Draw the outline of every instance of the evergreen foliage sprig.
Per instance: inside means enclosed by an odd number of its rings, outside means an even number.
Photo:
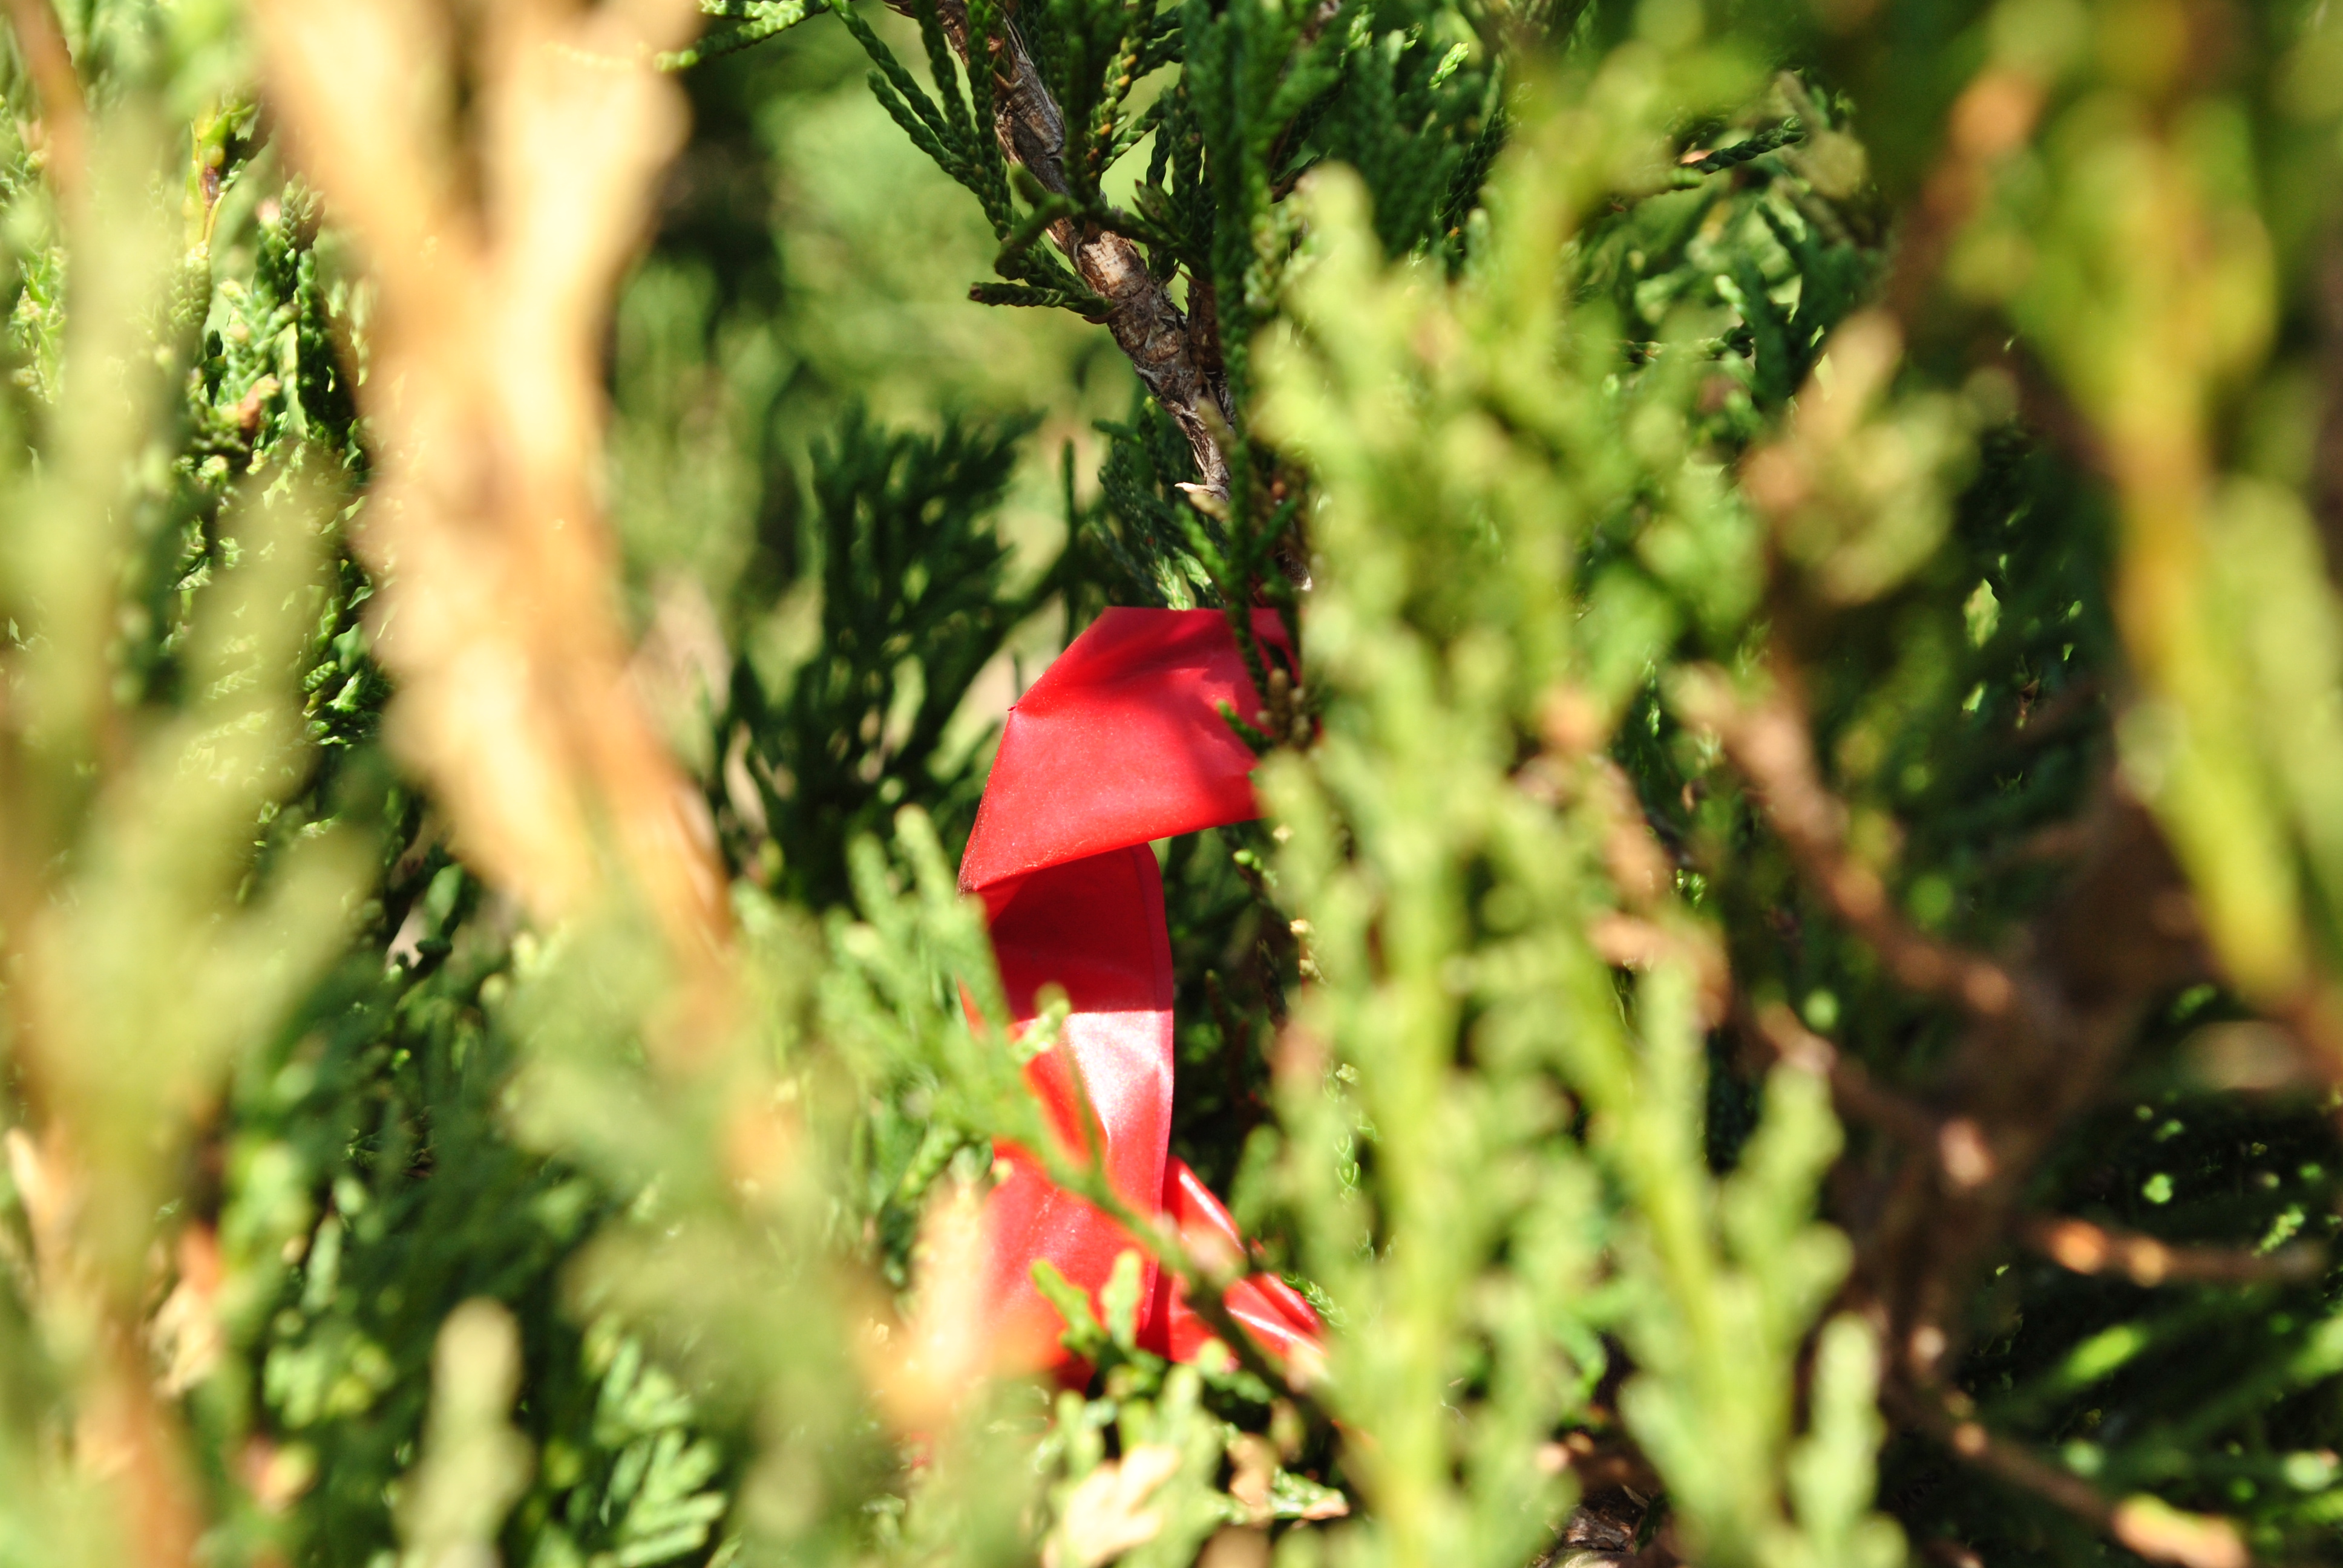
[[[938,96],[931,100],[866,23],[843,5],[839,15],[876,65],[871,90],[915,144],[976,196],[1003,244],[997,267],[1011,282],[973,286],[979,303],[1066,307],[1108,327],[1192,451],[1194,493],[1206,520],[1177,526],[1199,541],[1198,568],[1222,597],[1247,603],[1297,570],[1301,548],[1288,538],[1296,513],[1254,475],[1275,466],[1250,439],[1250,343],[1267,317],[1292,238],[1274,213],[1302,171],[1330,156],[1362,169],[1375,193],[1380,234],[1394,255],[1433,243],[1462,246],[1462,223],[1502,136],[1502,75],[1491,35],[1453,6],[1411,10],[1298,3],[1264,8],[1193,4],[1160,16],[1146,0],[1061,0],[1011,21],[951,1],[928,5],[900,6],[917,23]],[[1106,202],[1100,181],[1149,137],[1155,147],[1132,214]],[[1167,65],[1178,68],[1141,116],[1125,111],[1139,85]],[[1003,157],[1030,179],[1024,216],[1013,216]],[[1045,233],[1071,263],[1079,279],[1034,247]],[[1121,527],[1161,532],[1163,518],[1117,513]],[[1185,278],[1186,308],[1172,305],[1169,286]],[[1262,661],[1247,625],[1239,635],[1254,663]],[[1143,272],[1130,246],[1148,247]]]
[[[1684,6],[938,5],[855,27],[897,126],[972,192],[1004,276],[984,297],[1132,325],[1098,264],[1128,251],[1192,380],[1151,383],[1107,431],[1095,494],[1064,452],[1065,555],[1030,560],[1021,420],[840,418],[799,459],[762,427],[804,299],[752,201],[659,237],[655,265],[712,279],[720,330],[630,317],[617,365],[627,505],[685,485],[685,454],[739,445],[750,560],[729,583],[710,539],[628,535],[647,688],[678,659],[709,673],[668,716],[726,859],[743,1024],[675,1072],[676,988],[643,911],[532,921],[385,748],[389,679],[368,652],[386,585],[348,553],[384,457],[357,413],[380,299],[316,194],[287,175],[226,9],[107,0],[12,8],[0,164],[8,375],[0,387],[0,1008],[10,1171],[0,1206],[0,1563],[388,1563],[453,1552],[519,1563],[1482,1563],[2316,1562],[2332,1555],[2339,1502],[2334,1081],[2335,339],[2328,314],[2343,54],[2318,8],[1934,1],[1805,24]],[[1268,820],[1162,846],[1179,1008],[1176,1143],[1332,1325],[1325,1367],[1167,1366],[1135,1344],[1133,1267],[1094,1302],[1058,1289],[1083,1387],[980,1387],[950,1302],[995,1140],[1036,1134],[1000,1021],[980,920],[950,887],[998,703],[1104,599],[1292,614],[1302,661],[1260,660]],[[779,0],[720,0],[692,62],[705,141],[829,110],[820,35]],[[1213,1311],[1213,1269],[1137,1231]]]
[[[754,784],[732,803],[743,826],[759,824],[739,851],[747,864],[766,866],[793,898],[816,909],[836,906],[848,896],[847,846],[881,830],[904,803],[925,805],[958,828],[972,815],[986,759],[973,747],[945,755],[948,729],[967,692],[1014,629],[1065,588],[1065,557],[1012,588],[1010,549],[992,524],[1030,419],[987,429],[950,425],[934,438],[874,428],[860,412],[850,412],[813,459],[810,559],[818,564],[791,610],[802,623],[775,633],[796,642],[736,665],[719,729],[737,737],[727,768]]]

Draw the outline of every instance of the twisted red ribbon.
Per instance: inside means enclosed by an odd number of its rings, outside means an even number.
[[[1168,1146],[1173,1089],[1173,977],[1161,879],[1150,841],[1258,816],[1250,778],[1255,758],[1223,719],[1221,703],[1250,715],[1262,705],[1226,618],[1219,612],[1113,608],[1076,639],[1011,709],[960,869],[960,889],[982,897],[1013,1020],[1030,1026],[1042,985],[1061,986],[1071,1006],[1058,1046],[1030,1062],[1025,1074],[1064,1151],[1084,1159],[1081,1089],[1088,1091],[1111,1187],[1137,1213],[1169,1215],[1193,1250],[1242,1257],[1245,1246],[1225,1208]],[[1044,1259],[1096,1302],[1119,1254],[1137,1249],[1143,1271],[1138,1333],[1141,1345],[1177,1360],[1192,1360],[1211,1333],[1186,1303],[1184,1286],[1099,1208],[1050,1182],[1029,1151],[1003,1146],[1010,1172],[986,1207],[988,1328],[999,1359],[1008,1366],[1066,1368],[1060,1319],[1031,1279],[1034,1261]],[[1281,1280],[1264,1273],[1236,1282],[1222,1297],[1232,1315],[1273,1354],[1318,1342],[1320,1322],[1306,1302]],[[1263,641],[1283,648],[1283,630],[1272,611],[1254,611],[1254,630]]]

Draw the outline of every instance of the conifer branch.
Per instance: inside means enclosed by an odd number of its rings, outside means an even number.
[[[1102,320],[1146,387],[1174,421],[1192,450],[1202,486],[1218,498],[1229,494],[1230,470],[1223,446],[1211,427],[1230,417],[1225,383],[1201,365],[1185,316],[1171,298],[1168,280],[1152,275],[1134,241],[1087,214],[1053,220],[1047,232],[1089,290],[1103,302]],[[993,128],[1003,156],[1026,169],[1051,196],[1069,196],[1065,121],[1012,20],[1004,19],[998,35],[989,39]],[[970,65],[970,33],[966,0],[936,0],[936,19],[964,65]],[[917,19],[913,0],[887,0],[891,9]]]
[[[373,421],[383,469],[363,548],[391,578],[377,649],[403,685],[391,721],[405,756],[440,789],[468,857],[544,920],[571,917],[612,884],[603,831],[698,990],[675,1039],[709,1039],[726,1009],[730,919],[699,804],[626,680],[625,633],[615,614],[613,551],[592,487],[603,417],[596,383],[601,312],[648,214],[653,181],[683,136],[682,95],[670,81],[610,60],[650,62],[659,43],[683,43],[692,18],[679,0],[633,15],[595,12],[570,24],[517,10],[478,45],[487,196],[477,206],[454,197],[423,153],[448,131],[393,85],[451,65],[444,42],[395,5],[350,5],[320,11],[277,2],[255,8],[274,105],[291,132],[297,157],[369,260],[382,298],[361,405]],[[337,62],[372,50],[397,63],[357,88],[336,75]]]

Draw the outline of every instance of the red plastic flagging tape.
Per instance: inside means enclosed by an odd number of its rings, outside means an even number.
[[[1025,1074],[1065,1152],[1081,1159],[1086,1147],[1078,1116],[1084,1089],[1102,1135],[1103,1167],[1115,1193],[1137,1213],[1169,1215],[1194,1251],[1243,1256],[1243,1243],[1225,1208],[1169,1147],[1173,1084],[1173,977],[1161,880],[1150,841],[1254,818],[1253,755],[1224,720],[1222,702],[1249,716],[1262,705],[1227,620],[1219,611],[1111,608],[1078,638],[1011,709],[960,869],[960,889],[982,897],[1013,1020],[1030,1026],[1043,985],[1062,987],[1071,1006],[1058,1046],[1030,1062]],[[1175,1360],[1192,1360],[1211,1334],[1186,1303],[1183,1286],[1097,1207],[1050,1183],[1030,1151],[1003,1148],[1010,1171],[986,1205],[988,1326],[1001,1365],[1063,1368],[1062,1323],[1031,1281],[1033,1263],[1043,1259],[1096,1302],[1120,1253],[1136,1249],[1143,1261],[1139,1342]],[[1223,1295],[1231,1313],[1272,1354],[1318,1343],[1321,1324],[1306,1302],[1282,1281],[1264,1273],[1240,1282]],[[1257,635],[1282,648],[1284,633],[1272,611],[1254,611]]]

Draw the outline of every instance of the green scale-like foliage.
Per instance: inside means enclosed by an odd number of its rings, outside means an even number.
[[[1055,565],[1011,588],[1010,549],[991,526],[1029,420],[990,430],[950,425],[935,438],[878,429],[854,412],[815,457],[807,559],[814,563],[791,608],[803,624],[779,632],[803,638],[803,647],[780,648],[766,670],[750,659],[737,664],[720,729],[739,735],[734,760],[756,781],[750,813],[772,829],[768,839],[740,846],[742,859],[754,866],[768,841],[779,873],[776,887],[813,908],[828,907],[847,897],[845,848],[854,838],[881,830],[894,809],[908,802],[930,806],[963,837],[982,783],[983,755],[969,749],[946,756],[947,731],[969,689],[1014,629],[1061,589],[1062,571]]]
[[[2125,570],[2125,502],[2094,426],[2145,335],[2107,215],[2144,172],[2102,159],[2124,117],[2183,144],[2231,206],[2199,252],[2231,266],[2239,232],[2267,240],[2265,359],[2234,354],[2207,398],[2223,483],[2219,688],[2264,837],[2298,852],[2306,929],[2337,925],[2321,786],[2336,644],[2313,500],[2321,398],[2333,400],[2312,280],[2334,264],[2335,23],[2304,5],[2187,7],[2200,72],[2151,103],[2153,8],[1925,1],[1798,16],[1680,4],[1019,6],[1016,30],[1068,128],[1061,194],[1011,166],[990,131],[994,83],[962,69],[936,15],[835,10],[900,133],[972,197],[997,252],[980,301],[1102,308],[1051,246],[1060,222],[1125,235],[1184,308],[1210,315],[1232,475],[1224,503],[1183,488],[1197,478],[1190,440],[1145,393],[1101,427],[1094,486],[1075,446],[1053,485],[1021,466],[1032,422],[860,414],[798,432],[767,427],[823,368],[740,347],[800,341],[770,224],[801,195],[744,128],[838,113],[799,0],[715,0],[692,169],[646,276],[712,279],[713,327],[636,357],[621,330],[619,528],[644,600],[698,571],[715,610],[722,672],[680,736],[736,879],[761,1023],[812,1175],[759,1220],[712,1231],[708,1127],[660,1098],[630,1020],[639,941],[526,929],[455,857],[433,805],[399,779],[377,738],[388,683],[367,652],[371,590],[335,530],[357,517],[370,468],[349,390],[367,300],[315,199],[282,175],[232,29],[207,7],[101,1],[59,7],[94,104],[149,103],[186,121],[160,184],[188,188],[174,266],[156,291],[166,393],[85,514],[119,520],[105,668],[139,727],[210,710],[206,628],[228,592],[258,579],[253,492],[328,483],[323,578],[300,604],[298,708],[307,742],[246,828],[231,910],[258,907],[313,839],[356,831],[377,845],[344,951],[224,1070],[157,1235],[216,1243],[222,1282],[211,1361],[157,1337],[221,1563],[393,1562],[434,1399],[434,1346],[460,1302],[488,1296],[510,1311],[524,1375],[512,1422],[533,1457],[498,1541],[511,1563],[1095,1562],[1101,1496],[1139,1455],[1164,1467],[1121,1561],[1177,1568],[1226,1524],[1267,1530],[1282,1564],[1545,1561],[1577,1503],[1642,1545],[1707,1563],[2125,1562],[2104,1505],[2137,1497],[2221,1515],[2259,1561],[2328,1561],[2343,1519],[2334,1393],[2343,1373],[2330,1269],[2298,1261],[2337,1230],[2333,1096],[2280,1070],[2252,990],[2198,955],[2148,990],[2013,1196],[2008,1221],[1969,1261],[1945,1319],[1951,1360],[1924,1378],[1886,1340],[1874,1241],[1940,1189],[1928,1133],[1778,1056],[1759,1015],[1793,1018],[1921,1117],[1956,1111],[1977,1022],[1905,978],[1779,831],[1715,731],[1719,694],[1788,689],[1851,850],[1912,930],[2026,963],[2116,801],[2167,812],[2113,582]],[[1128,1265],[1096,1307],[1046,1279],[1093,1374],[1083,1387],[1006,1388],[899,1442],[881,1424],[861,1362],[870,1326],[921,1282],[921,1227],[983,1184],[990,1141],[1031,1138],[979,920],[952,898],[1001,703],[1105,602],[1294,611],[1303,634],[1295,726],[1263,741],[1270,820],[1161,845],[1177,984],[1177,1151],[1333,1325],[1325,1378],[1284,1384],[1265,1364],[1173,1369],[1136,1348]],[[76,275],[10,65],[0,507],[69,467]],[[732,425],[717,443],[737,460],[745,536],[663,543],[628,515],[664,478],[641,437],[682,365]],[[1803,438],[1853,338],[1890,319],[1899,335],[1858,429],[1876,462],[1812,506],[1765,498],[1767,454]],[[0,1470],[15,1479],[19,1427],[65,1430],[24,1286],[25,1208],[11,1187]],[[2204,1249],[2244,1279],[2085,1274],[2028,1246],[2029,1226],[2065,1216]],[[2035,84],[2013,146],[1962,186],[1954,104],[1987,70]],[[1664,885],[1631,894],[1613,839],[1647,829]],[[1064,518],[1063,548],[1013,548],[1041,490]],[[0,1501],[0,1562],[57,1560]],[[7,593],[9,645],[40,647],[45,607]],[[1007,35],[1006,10],[968,8],[979,45]]]
[[[1216,6],[1202,0],[1160,15],[1151,4],[1060,0],[1014,24],[1067,129],[1060,194],[1007,163],[990,128],[996,88],[990,73],[961,70],[933,8],[914,7],[935,93],[932,97],[850,5],[834,7],[875,63],[870,88],[914,144],[974,195],[1002,245],[996,268],[1010,283],[977,285],[973,297],[991,304],[1063,307],[1097,320],[1106,312],[1042,238],[1050,226],[1068,221],[1119,232],[1144,248],[1151,276],[1184,285],[1188,309],[1209,315],[1210,331],[1193,335],[1200,367],[1227,387],[1220,411],[1231,437],[1239,529],[1187,508],[1178,489],[1192,471],[1154,408],[1109,434],[1103,503],[1086,520],[1127,585],[1143,599],[1178,605],[1245,596],[1268,573],[1265,549],[1293,518],[1272,457],[1251,447],[1251,343],[1272,315],[1295,236],[1282,206],[1305,172],[1330,158],[1358,168],[1373,190],[1379,235],[1394,256],[1430,246],[1462,256],[1464,219],[1504,134],[1498,24],[1454,6],[1374,4]],[[1143,146],[1150,149],[1127,207],[1108,201],[1103,182]],[[981,3],[967,10],[967,32],[980,51],[1007,35],[1002,16]],[[1144,111],[1131,109],[1141,83],[1155,88]]]

